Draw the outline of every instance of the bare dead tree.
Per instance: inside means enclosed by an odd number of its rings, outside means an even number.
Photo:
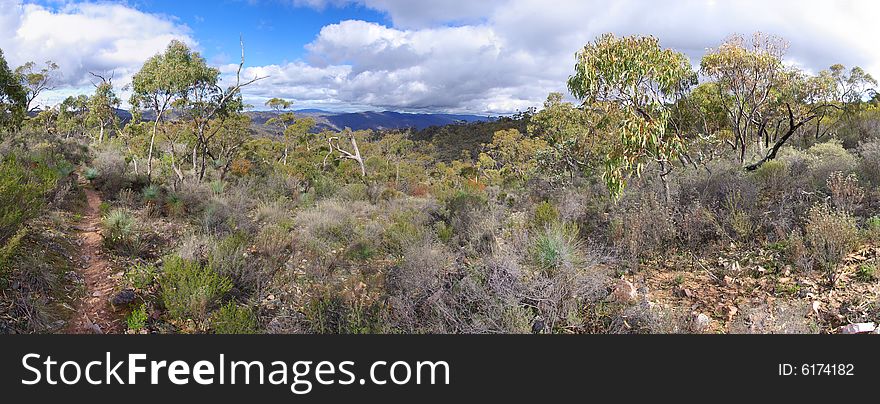
[[[339,159],[350,159],[356,161],[359,165],[362,177],[366,177],[365,165],[358,146],[355,136],[348,131],[348,135],[353,150],[350,152],[341,148],[339,144],[340,137],[334,136],[327,139],[330,149],[323,161],[323,165],[326,167],[328,159],[335,153],[340,153]]]

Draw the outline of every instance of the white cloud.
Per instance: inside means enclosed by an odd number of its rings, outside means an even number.
[[[344,20],[322,28],[306,48],[308,56],[295,62],[246,68],[245,76],[271,76],[245,90],[246,99],[255,106],[276,95],[294,100],[299,107],[489,112],[501,113],[539,105],[550,91],[565,91],[565,81],[572,70],[576,50],[603,33],[652,34],[660,38],[662,45],[684,51],[696,62],[703,53],[733,33],[747,34],[759,30],[780,35],[792,42],[788,61],[815,72],[832,64],[859,65],[880,77],[880,48],[874,43],[880,35],[880,27],[873,20],[880,12],[880,3],[872,0],[811,1],[707,0],[658,1],[648,0],[559,0],[552,2],[541,0],[274,0],[318,9],[356,4],[388,14],[390,24]],[[149,56],[161,50],[172,37],[195,43],[190,29],[166,17],[144,13],[127,6],[104,3],[61,6],[58,10],[6,0],[0,0],[0,44],[13,64],[51,59],[61,63],[68,86],[88,86],[88,70],[116,70],[121,85]],[[224,67],[224,79],[229,80],[234,67]],[[279,54],[277,60],[286,60],[287,55]]]
[[[48,94],[40,103],[47,104],[56,103],[76,89],[92,92],[89,71],[99,73],[114,72],[114,84],[126,84],[146,59],[164,49],[172,39],[179,39],[192,45],[196,44],[188,28],[167,18],[145,13],[123,5],[82,3],[61,5],[57,10],[33,4],[23,4],[16,0],[0,0],[0,46],[11,66],[17,66],[29,61],[41,62],[52,60],[60,66],[62,74],[60,88]]]
[[[586,43],[605,32],[656,35],[663,45],[686,52],[696,63],[705,51],[733,33],[747,34],[759,30],[782,36],[792,42],[788,60],[815,72],[834,63],[860,65],[880,77],[880,48],[873,44],[880,35],[880,29],[872,19],[880,13],[880,3],[869,0],[822,1],[696,0],[669,1],[621,0],[610,2],[599,0],[498,0],[478,1],[456,0],[293,0],[297,4],[321,8],[355,3],[387,13],[393,23],[391,27],[360,21],[346,21],[324,27],[308,48],[310,63],[319,68],[345,66],[350,72],[336,82],[336,100],[341,103],[365,103],[376,107],[507,112],[524,106],[539,105],[549,91],[562,91],[574,62],[573,54]]]

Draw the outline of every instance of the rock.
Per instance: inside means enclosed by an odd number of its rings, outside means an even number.
[[[855,323],[840,327],[839,332],[842,334],[858,334],[869,333],[874,332],[877,328],[875,323],[872,322],[868,323]]]
[[[636,301],[638,293],[634,285],[630,282],[626,280],[619,280],[614,284],[610,297],[611,301],[622,304],[632,303]]]
[[[694,317],[693,323],[695,332],[702,333],[708,331],[709,327],[711,323],[711,319],[707,315],[700,313]]]
[[[673,289],[673,294],[678,297],[685,298],[690,298],[693,296],[693,292],[690,289],[684,288],[680,286],[675,286]]]
[[[111,304],[116,307],[125,306],[129,305],[135,301],[137,297],[136,293],[132,289],[127,289],[120,292],[111,298],[110,301]]]

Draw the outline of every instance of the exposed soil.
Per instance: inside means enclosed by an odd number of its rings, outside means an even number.
[[[100,207],[102,200],[99,193],[89,187],[84,188],[87,199],[87,206],[77,231],[81,242],[80,253],[79,271],[83,278],[86,290],[84,295],[76,307],[77,312],[71,320],[66,332],[72,334],[109,334],[122,333],[124,329],[122,318],[113,309],[109,302],[115,288],[115,283],[112,277],[114,272],[110,263],[106,258],[102,250],[103,238],[99,232],[100,222]]]

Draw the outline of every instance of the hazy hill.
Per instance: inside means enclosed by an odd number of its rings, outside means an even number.
[[[414,128],[420,130],[434,126],[442,126],[457,123],[467,123],[492,120],[492,118],[485,116],[458,114],[425,114],[403,113],[388,111],[378,112],[336,113],[312,109],[293,111],[297,116],[315,118],[317,125],[315,131],[330,130],[338,131],[347,127],[353,130]],[[277,113],[270,111],[252,111],[245,113],[251,117],[255,125],[264,126],[267,121]]]

